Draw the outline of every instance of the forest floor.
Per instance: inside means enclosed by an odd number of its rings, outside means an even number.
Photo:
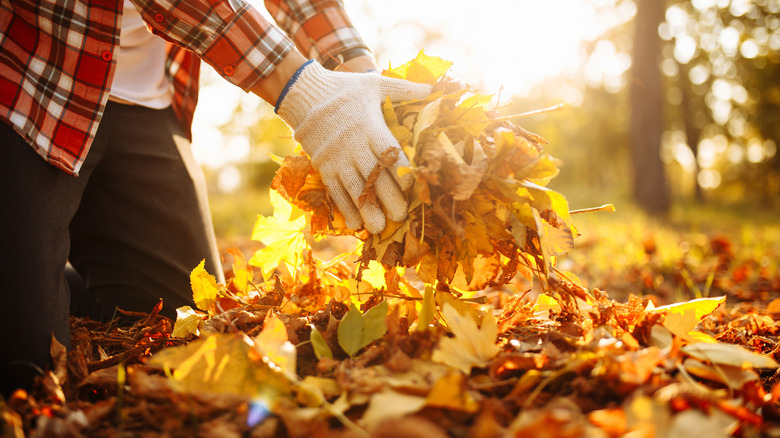
[[[496,437],[500,436],[599,437],[638,436],[644,437],[731,436],[780,436],[780,377],[775,360],[780,360],[780,225],[772,214],[710,208],[676,209],[669,220],[653,220],[620,205],[616,213],[595,213],[575,217],[580,236],[572,253],[557,262],[560,269],[578,276],[591,298],[578,300],[575,310],[535,292],[534,284],[484,290],[470,298],[495,316],[452,312],[437,295],[438,312],[427,329],[413,326],[395,307],[374,319],[367,308],[379,309],[382,305],[365,305],[355,318],[345,304],[332,300],[315,311],[282,312],[274,294],[211,319],[211,345],[193,336],[172,338],[173,322],[152,313],[132,315],[138,323],[122,327],[73,318],[73,350],[51,349],[58,366],[41,376],[32,392],[19,391],[0,405],[3,436],[149,436]],[[352,347],[339,328],[349,320],[354,330],[367,333],[381,325],[380,333]],[[318,331],[329,348],[314,340],[313,331]],[[186,368],[192,370],[189,376],[176,375]],[[289,368],[291,342],[294,366]]]

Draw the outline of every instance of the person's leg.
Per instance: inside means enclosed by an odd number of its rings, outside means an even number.
[[[49,363],[52,334],[62,344],[70,346],[69,297],[64,271],[69,250],[68,225],[76,211],[83,190],[95,161],[99,159],[100,147],[93,145],[93,151],[89,154],[79,177],[69,175],[44,161],[21,137],[6,124],[0,122],[0,162],[5,165],[0,175],[0,300],[0,390],[5,396],[17,388],[29,388],[34,376]]]
[[[100,127],[110,137],[110,142],[85,191],[81,205],[71,225],[71,246],[70,261],[86,282],[87,291],[97,305],[89,311],[92,317],[103,320],[111,318],[116,307],[126,310],[150,312],[161,297],[164,304],[162,314],[175,319],[176,307],[193,305],[189,274],[205,257],[207,270],[224,281],[206,197],[205,182],[202,171],[194,160],[190,147],[171,109],[157,110],[109,102]]]

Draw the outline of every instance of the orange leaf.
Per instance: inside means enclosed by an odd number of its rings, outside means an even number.
[[[277,171],[271,183],[271,188],[277,191],[289,200],[296,198],[300,190],[305,184],[307,176],[312,168],[311,163],[308,157],[304,155],[289,155],[284,158],[281,166]]]

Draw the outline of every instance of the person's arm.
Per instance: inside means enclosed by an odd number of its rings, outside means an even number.
[[[157,0],[131,0],[153,33],[193,52],[202,60],[213,68],[229,82],[247,91],[251,91],[274,72],[277,66],[295,50],[295,45],[282,30],[268,22],[257,9],[241,0],[186,0],[174,3]]]
[[[411,173],[400,178],[397,169],[410,164],[384,121],[381,105],[388,97],[394,101],[424,98],[430,91],[430,86],[369,74],[336,72],[324,68],[315,60],[307,61],[285,34],[270,24],[251,6],[238,0],[188,0],[167,8],[154,0],[132,0],[140,8],[142,15],[158,34],[193,51],[235,85],[254,93],[275,106],[278,113],[294,130],[295,137],[312,160],[313,166],[319,171],[333,201],[344,216],[348,227],[356,229],[364,225],[371,233],[379,233],[385,228],[387,217],[394,221],[406,219],[408,205],[403,191],[410,187],[413,179]],[[399,157],[394,165],[381,172],[374,187],[379,202],[359,202],[368,178],[381,158],[395,149]],[[334,68],[362,69],[365,65],[376,67],[369,51],[367,55],[346,59],[343,66],[334,64]],[[324,16],[309,17],[301,28],[319,35],[328,35],[316,26]],[[331,46],[326,38],[311,46],[312,53],[322,47],[341,47],[336,56],[354,52],[342,51],[343,45]],[[320,51],[318,56],[331,58],[332,54]],[[329,16],[334,22],[337,10],[331,10]],[[358,44],[358,54],[363,52]],[[333,1],[326,4],[341,4]]]
[[[364,68],[358,58],[370,58],[370,63],[374,63],[373,56],[361,36],[358,30],[353,24],[341,0],[264,0],[265,6],[277,24],[291,39],[302,54],[309,59],[315,59],[323,66],[331,70],[343,70],[343,65],[355,64],[354,68],[345,71],[362,72],[370,68]]]
[[[276,106],[280,95],[292,76],[307,61],[298,51],[291,51],[264,80],[260,82],[249,90],[270,104]]]

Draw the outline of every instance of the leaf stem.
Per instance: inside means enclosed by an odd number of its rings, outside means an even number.
[[[420,235],[419,243],[422,245],[424,241],[425,231],[425,204],[423,204],[425,203],[421,204],[422,216],[421,237]]]
[[[614,212],[615,208],[613,204],[605,204],[598,207],[587,208],[583,209],[573,210],[568,213],[571,215],[584,213],[595,212],[605,211],[608,212]]]

